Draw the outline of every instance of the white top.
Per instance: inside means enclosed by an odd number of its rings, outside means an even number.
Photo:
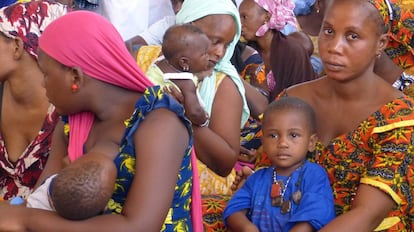
[[[151,25],[166,16],[173,15],[174,14],[170,0],[101,0],[99,5],[95,11],[101,14],[109,20],[116,28],[124,39],[127,40],[143,32]]]
[[[167,29],[172,26],[175,25],[175,15],[168,15],[170,16],[166,16],[153,24],[146,30],[142,33],[140,35],[146,42],[149,45],[161,45],[162,43],[163,37]]]

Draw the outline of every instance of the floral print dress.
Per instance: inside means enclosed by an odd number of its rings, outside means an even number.
[[[25,198],[31,193],[36,182],[44,168],[49,155],[51,141],[53,132],[56,124],[59,120],[59,117],[55,110],[54,106],[50,105],[44,122],[37,136],[28,146],[15,163],[9,160],[7,150],[2,135],[0,135],[0,199],[8,200],[13,197],[18,196]]]

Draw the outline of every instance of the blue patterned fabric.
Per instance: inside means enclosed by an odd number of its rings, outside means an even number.
[[[156,109],[162,108],[166,108],[176,113],[186,126],[191,136],[189,143],[184,155],[175,189],[176,189],[172,204],[169,212],[161,231],[192,231],[192,224],[190,214],[190,209],[192,189],[192,179],[191,150],[193,143],[193,139],[191,125],[190,121],[184,116],[184,110],[182,106],[172,98],[162,92],[159,86],[155,86],[147,89],[142,97],[137,101],[133,115],[125,122],[127,127],[121,143],[120,152],[114,161],[118,169],[118,173],[115,186],[115,190],[108,204],[108,208],[107,213],[111,213],[120,214],[135,175],[135,163],[136,159],[135,148],[133,138],[134,134],[142,121],[145,120],[145,116]]]

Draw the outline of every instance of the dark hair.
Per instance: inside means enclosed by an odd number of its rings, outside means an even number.
[[[112,194],[113,190],[106,187],[105,188],[103,180],[107,170],[99,163],[95,161],[90,161],[88,162],[83,162],[80,166],[74,163],[63,169],[59,173],[52,181],[49,190],[50,195],[54,208],[58,214],[67,219],[74,220],[82,220],[101,214]]]
[[[203,31],[199,28],[191,24],[183,24],[179,25],[174,25],[168,28],[163,37],[162,52],[166,59],[168,60],[180,54],[183,49],[187,49],[190,44],[197,43],[192,36],[197,35],[204,35]]]
[[[270,103],[266,109],[263,115],[263,122],[265,122],[266,121],[269,114],[275,111],[290,110],[296,110],[303,114],[305,118],[308,123],[310,132],[315,134],[316,130],[316,118],[315,113],[312,107],[306,102],[296,97],[283,96],[278,99]]]

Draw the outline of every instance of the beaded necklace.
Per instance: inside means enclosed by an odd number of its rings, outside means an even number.
[[[302,180],[303,172],[303,164],[302,164],[289,176],[285,184],[284,185],[283,180],[277,180],[277,173],[276,168],[273,168],[272,183],[271,190],[271,194],[270,192],[271,198],[272,206],[279,207],[281,208],[281,214],[285,214],[290,212],[292,207],[290,199],[284,200],[284,196],[292,177],[292,174],[298,170],[301,169],[298,180],[295,185],[298,189],[299,190],[292,194],[292,201],[293,199],[294,203],[299,204],[300,200],[301,200],[302,194],[300,190],[300,185]]]

